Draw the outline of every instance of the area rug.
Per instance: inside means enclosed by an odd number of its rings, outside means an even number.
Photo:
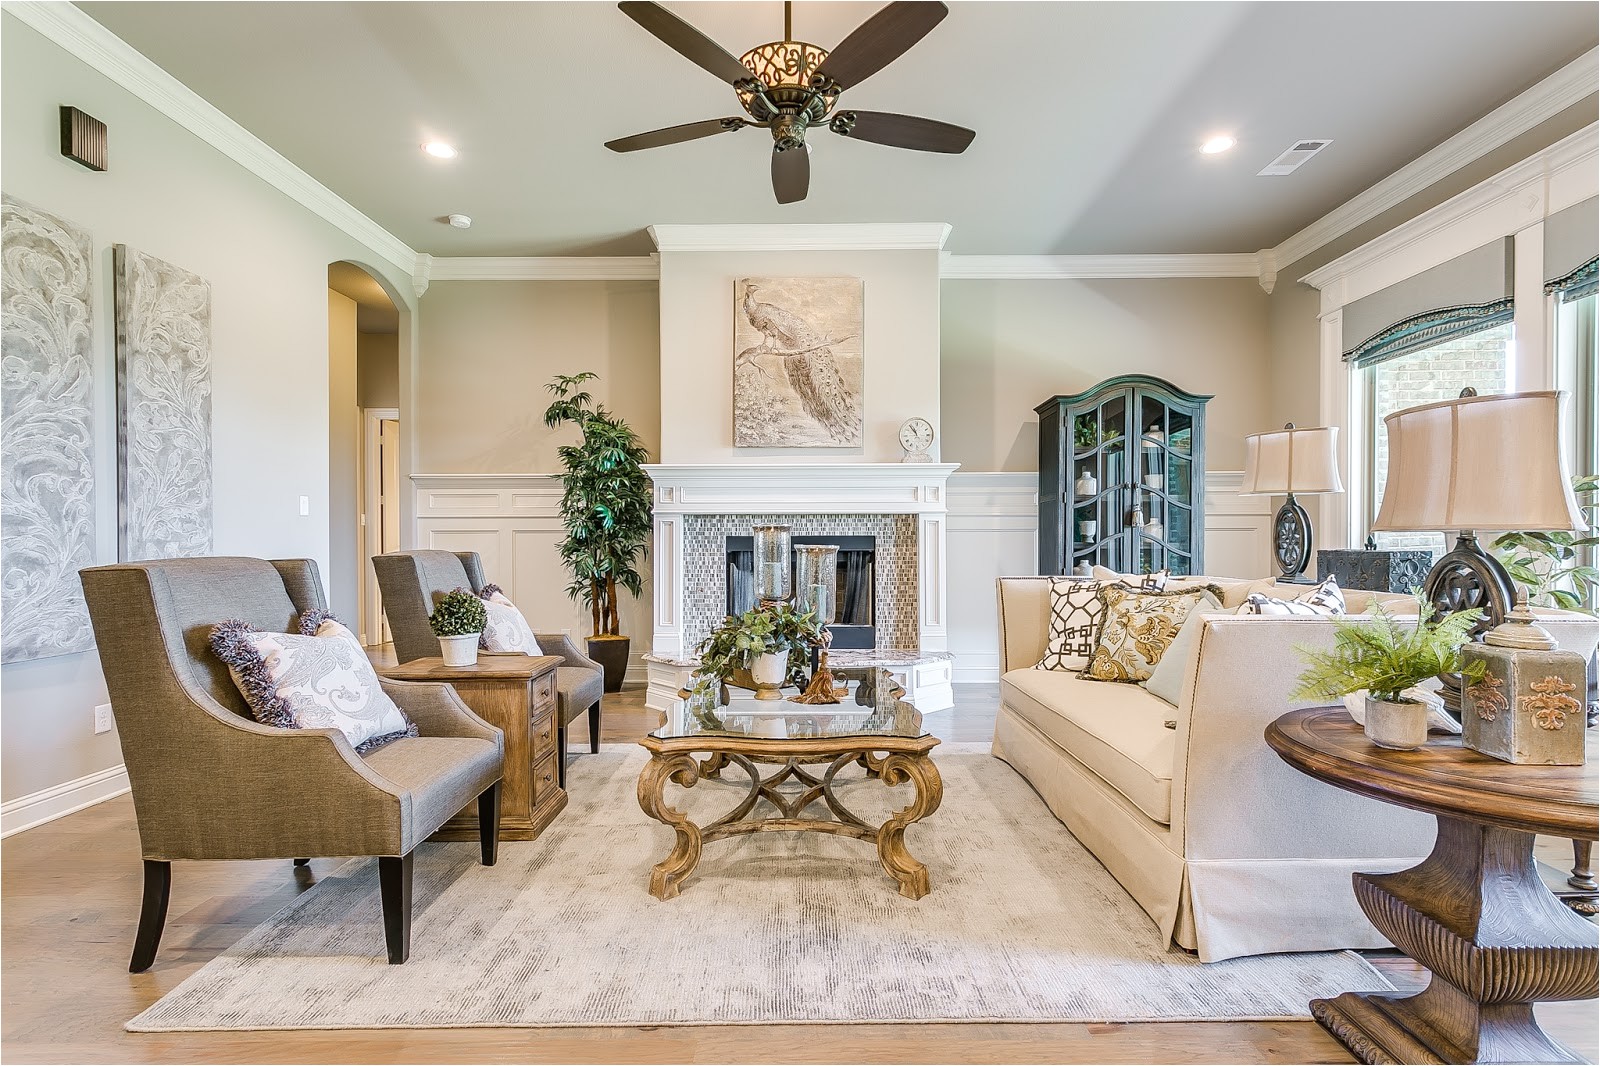
[[[1010,767],[988,755],[934,751],[946,787],[941,809],[906,832],[908,847],[929,866],[933,891],[919,902],[902,898],[868,843],[818,834],[757,834],[711,843],[677,899],[659,902],[647,893],[649,867],[667,854],[674,834],[642,815],[634,794],[644,752],[621,746],[573,761],[569,779],[570,805],[539,841],[502,844],[497,867],[478,866],[476,844],[423,844],[416,854],[412,951],[406,965],[386,965],[375,858],[346,862],[127,1024],[132,1031],[950,1021],[1087,1022],[1304,1019],[1310,998],[1391,986],[1354,952],[1267,956],[1202,965],[1190,954],[1166,949],[1154,924]],[[731,766],[725,783],[706,781],[670,800],[708,820],[744,795]],[[870,820],[904,803],[905,792],[862,777],[839,788],[841,797]]]

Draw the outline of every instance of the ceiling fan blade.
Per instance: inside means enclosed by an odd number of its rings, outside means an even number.
[[[829,127],[835,132],[851,138],[918,151],[958,154],[964,151],[974,139],[975,131],[959,126],[924,118],[899,114],[867,111],[843,111],[836,114]]]
[[[948,13],[947,5],[937,0],[897,0],[876,13],[834,48],[813,75],[813,85],[820,78],[842,90],[858,84],[890,63],[912,47],[936,26]]]
[[[808,192],[810,172],[809,165],[809,154],[803,145],[784,150],[774,147],[771,166],[773,188],[778,202],[783,205],[805,200]]]
[[[660,129],[605,142],[605,147],[616,152],[629,152],[683,142],[743,128],[746,122],[736,118],[724,118],[689,123]]]
[[[661,41],[697,65],[730,84],[752,79],[753,75],[740,61],[704,34],[660,5],[649,0],[624,0],[618,4],[620,10]]]

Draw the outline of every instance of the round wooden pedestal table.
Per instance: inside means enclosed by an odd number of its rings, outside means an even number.
[[[1532,854],[1535,834],[1594,840],[1598,834],[1594,735],[1587,767],[1511,765],[1463,748],[1458,737],[1435,737],[1414,752],[1377,748],[1342,708],[1291,711],[1268,726],[1265,739],[1289,765],[1339,788],[1435,815],[1439,826],[1433,852],[1418,866],[1398,873],[1353,875],[1358,904],[1377,928],[1434,976],[1421,993],[1350,993],[1310,1003],[1314,1018],[1360,1060],[1367,1063],[1564,1063],[1585,1061],[1545,1035],[1533,1018],[1535,1002],[1585,999],[1597,996],[1600,930],[1555,899],[1536,873]]]

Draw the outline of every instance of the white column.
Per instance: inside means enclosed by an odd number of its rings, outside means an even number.
[[[1343,359],[1342,307],[1320,314],[1320,416],[1322,425],[1340,427],[1340,463],[1346,492],[1316,496],[1315,546],[1329,549],[1360,546],[1360,532],[1356,527],[1360,519],[1365,470],[1360,460],[1362,431],[1359,390],[1353,388],[1353,375]]]
[[[658,510],[655,515],[653,583],[654,603],[654,630],[652,648],[653,654],[674,658],[683,658],[682,633],[683,543],[683,514],[663,513]]]
[[[1517,232],[1514,237],[1514,274],[1513,278],[1515,355],[1511,388],[1517,392],[1549,390],[1557,386],[1556,354],[1552,338],[1549,303],[1544,294],[1544,227],[1542,221]]]
[[[946,511],[920,513],[918,520],[919,601],[918,606],[919,640],[923,652],[942,652],[947,650],[948,636],[946,617]]]

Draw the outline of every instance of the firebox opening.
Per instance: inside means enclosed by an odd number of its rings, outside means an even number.
[[[834,649],[871,649],[877,646],[874,614],[876,537],[870,536],[796,536],[792,537],[792,545],[835,545],[839,547],[836,601],[840,618],[830,627]],[[727,612],[738,615],[756,606],[754,591],[754,544],[751,536],[730,536],[726,538]]]

